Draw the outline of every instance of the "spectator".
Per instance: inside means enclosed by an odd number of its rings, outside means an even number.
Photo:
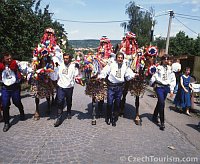
[[[181,107],[180,111],[184,111],[188,116],[191,116],[189,110],[191,106],[191,99],[190,95],[191,93],[192,87],[190,83],[191,82],[190,69],[191,68],[187,67],[186,66],[184,74],[180,77],[180,86],[179,90],[176,95],[174,101],[174,102],[176,106],[180,106]]]
[[[178,87],[180,83],[180,77],[182,73],[181,72],[181,67],[180,60],[179,59],[175,59],[173,64],[172,65],[172,70],[175,74],[176,80],[176,85],[174,89],[174,94],[176,94],[178,90]]]

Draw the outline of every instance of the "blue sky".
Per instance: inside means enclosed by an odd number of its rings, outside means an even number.
[[[52,17],[53,19],[57,19],[77,21],[102,22],[109,21],[114,21],[129,20],[128,15],[125,14],[126,6],[131,0],[42,0],[41,7],[43,7],[49,3],[49,12],[54,13]],[[139,5],[147,9],[153,7],[155,11],[155,15],[158,15],[164,12],[164,11],[173,10],[175,14],[175,18],[173,18],[172,23],[170,36],[175,36],[180,30],[183,31],[190,37],[196,38],[200,31],[200,0],[135,0],[134,2]],[[100,39],[104,35],[105,35],[112,40],[121,40],[124,33],[124,31],[119,22],[117,23],[96,24],[92,23],[79,23],[57,20],[62,24],[64,24],[64,27],[68,35],[67,34],[69,40],[85,39]],[[169,20],[169,15],[162,15],[164,16],[155,17],[157,23],[154,30],[154,35],[158,36],[167,37],[167,32]],[[185,16],[186,15],[193,16],[198,16],[193,18]],[[190,19],[180,18],[185,17]],[[179,15],[181,14],[186,14],[184,15]],[[196,19],[198,20],[191,20]]]

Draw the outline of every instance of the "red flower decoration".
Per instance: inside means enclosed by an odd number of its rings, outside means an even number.
[[[10,69],[14,71],[17,71],[18,67],[17,62],[16,64],[16,60],[12,60],[9,66]]]
[[[2,63],[0,63],[0,71],[3,71],[5,69],[5,65]]]

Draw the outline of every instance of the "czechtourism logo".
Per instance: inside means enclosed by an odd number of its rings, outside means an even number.
[[[120,160],[123,164],[123,162],[130,163],[128,162],[133,163],[191,163],[191,162],[195,163],[199,163],[199,161],[198,157],[185,157],[181,158],[181,157],[168,156],[164,157],[148,156],[139,157],[129,156],[122,156],[121,155]]]

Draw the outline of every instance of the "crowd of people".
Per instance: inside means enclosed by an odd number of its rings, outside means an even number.
[[[96,55],[95,58],[99,58],[100,65],[92,65],[93,70],[90,73],[98,80],[105,79],[108,88],[107,93],[107,104],[105,122],[109,125],[116,126],[121,101],[125,85],[126,82],[131,80],[138,76],[142,76],[140,70],[147,71],[144,73],[147,79],[149,79],[150,84],[154,89],[157,99],[157,103],[153,114],[152,121],[157,124],[159,123],[159,117],[160,119],[160,130],[165,130],[165,118],[164,116],[165,100],[168,94],[169,93],[172,98],[176,94],[174,101],[175,106],[181,111],[185,112],[188,116],[192,116],[189,111],[191,107],[191,93],[193,89],[191,83],[190,69],[188,66],[182,73],[180,61],[178,60],[171,62],[170,56],[166,54],[161,57],[159,61],[156,62],[157,54],[155,47],[150,47],[147,54],[148,58],[140,51],[138,51],[137,42],[133,33],[127,33],[127,38],[123,38],[122,43],[119,47],[119,50],[112,50],[112,46],[108,39],[103,38],[100,42],[100,46]],[[46,72],[54,82],[56,90],[57,117],[54,124],[54,128],[62,124],[63,120],[63,112],[65,101],[67,106],[67,118],[71,119],[72,115],[71,111],[73,94],[75,83],[79,77],[81,58],[77,61],[73,61],[73,55],[66,53],[62,53],[62,57],[59,56],[60,61],[56,60],[55,65],[56,71],[52,72]],[[3,115],[2,120],[0,112],[0,119],[5,122],[3,129],[4,132],[8,131],[11,126],[9,121],[10,119],[9,111],[11,103],[9,98],[12,98],[12,102],[19,110],[20,116],[20,120],[25,120],[24,108],[21,99],[20,93],[21,89],[20,84],[20,70],[15,60],[13,60],[11,54],[5,53],[1,62],[0,63],[0,68],[2,85],[1,94],[1,100]],[[45,58],[47,62],[49,56],[41,56],[37,53],[37,58]],[[144,70],[145,60],[149,60],[149,62]],[[38,74],[42,72],[47,71],[40,68]],[[46,68],[49,63],[45,63]],[[48,41],[48,34],[47,39],[42,41]],[[35,61],[34,65],[38,65]],[[101,59],[106,59],[103,62]],[[34,78],[39,78],[39,75]],[[89,60],[86,56],[85,59]],[[47,31],[51,34],[52,32]]]

